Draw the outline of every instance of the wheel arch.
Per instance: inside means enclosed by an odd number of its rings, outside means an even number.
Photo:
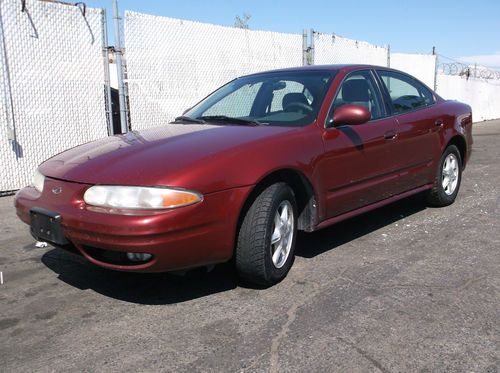
[[[278,182],[285,182],[291,187],[295,195],[298,209],[298,214],[297,229],[309,232],[313,231],[317,221],[317,197],[313,185],[305,174],[298,170],[290,168],[283,168],[275,170],[264,176],[256,183],[254,187],[248,195],[240,211],[237,227],[238,232],[244,217],[253,202],[262,191],[271,185]]]
[[[461,158],[462,165],[462,169],[466,168],[465,167],[467,150],[467,145],[466,141],[464,137],[460,135],[455,135],[450,139],[446,145],[445,149],[451,145],[455,145],[459,150]]]

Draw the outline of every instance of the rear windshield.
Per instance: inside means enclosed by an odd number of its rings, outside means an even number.
[[[217,90],[184,114],[193,119],[204,119],[224,116],[238,119],[254,121],[264,124],[280,126],[304,126],[314,121],[316,118],[327,91],[337,71],[284,71],[269,73],[257,74],[236,79]]]

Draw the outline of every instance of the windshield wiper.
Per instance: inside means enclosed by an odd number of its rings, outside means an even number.
[[[223,115],[214,115],[210,116],[202,116],[195,118],[199,120],[220,122],[237,124],[250,125],[268,125],[269,123],[260,122],[256,120],[244,119],[235,117],[231,117]]]
[[[178,116],[180,117],[176,117],[172,123],[181,122],[195,123],[202,124],[206,123],[204,120],[192,118],[188,116]]]

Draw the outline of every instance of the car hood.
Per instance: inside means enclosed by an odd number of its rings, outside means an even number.
[[[89,184],[150,185],[163,185],[185,187],[189,187],[194,184],[186,185],[186,176],[190,171],[210,164],[215,159],[223,159],[244,157],[246,150],[251,150],[254,143],[260,144],[272,138],[280,137],[287,132],[297,130],[293,128],[263,126],[211,125],[185,124],[169,124],[164,126],[135,131],[122,135],[117,135],[81,145],[61,153],[49,159],[40,166],[40,172],[49,177],[69,181]],[[179,179],[184,184],[178,186]]]

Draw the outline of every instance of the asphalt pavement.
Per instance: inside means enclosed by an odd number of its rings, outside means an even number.
[[[58,249],[36,248],[26,226],[15,217],[12,197],[0,197],[0,270],[4,277],[0,289],[0,372],[84,371],[255,372],[464,372],[498,373],[500,367],[500,121],[475,123],[472,158],[463,175],[462,186],[455,204],[445,208],[426,208],[421,196],[412,197],[318,232],[299,235],[297,260],[287,278],[276,286],[266,289],[253,289],[241,285],[229,265],[220,265],[207,274],[198,269],[183,277],[169,274],[129,274],[100,269]]]

